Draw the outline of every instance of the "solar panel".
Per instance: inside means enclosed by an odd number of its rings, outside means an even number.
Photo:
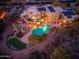
[[[72,18],[72,16],[68,15],[67,18]]]
[[[40,7],[42,8],[38,8],[38,10],[39,12],[46,11],[46,8],[44,7]]]
[[[60,0],[60,2],[61,2],[64,3],[62,2],[71,3],[76,2],[76,0]]]
[[[48,6],[49,11],[51,12],[55,12],[54,8],[52,6]]]
[[[69,11],[70,11],[74,9],[69,8],[65,9]]]
[[[75,15],[75,13],[70,11],[71,12],[67,11],[69,12],[63,12],[64,15]]]

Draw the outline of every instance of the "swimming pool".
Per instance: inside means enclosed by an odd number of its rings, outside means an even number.
[[[35,29],[32,31],[32,35],[37,36],[42,36],[46,34],[50,31],[50,26],[47,25],[42,28],[39,28]]]

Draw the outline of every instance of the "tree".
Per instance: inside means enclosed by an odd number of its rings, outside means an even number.
[[[54,49],[53,55],[53,59],[72,59],[72,54],[68,53],[70,52],[68,51],[67,50],[63,48],[58,47]]]
[[[5,28],[5,24],[1,19],[0,22],[0,34],[2,34],[4,32]]]

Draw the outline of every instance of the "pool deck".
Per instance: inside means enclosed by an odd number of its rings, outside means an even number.
[[[23,37],[19,40],[26,44],[29,43],[29,38],[28,40],[29,37],[32,33],[33,29],[29,30],[29,32],[23,35]]]

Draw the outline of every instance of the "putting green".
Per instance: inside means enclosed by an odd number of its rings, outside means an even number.
[[[23,43],[18,39],[20,38],[12,37],[14,38],[10,38],[8,42],[8,46],[12,49],[17,50],[21,50],[27,47],[27,44]]]

